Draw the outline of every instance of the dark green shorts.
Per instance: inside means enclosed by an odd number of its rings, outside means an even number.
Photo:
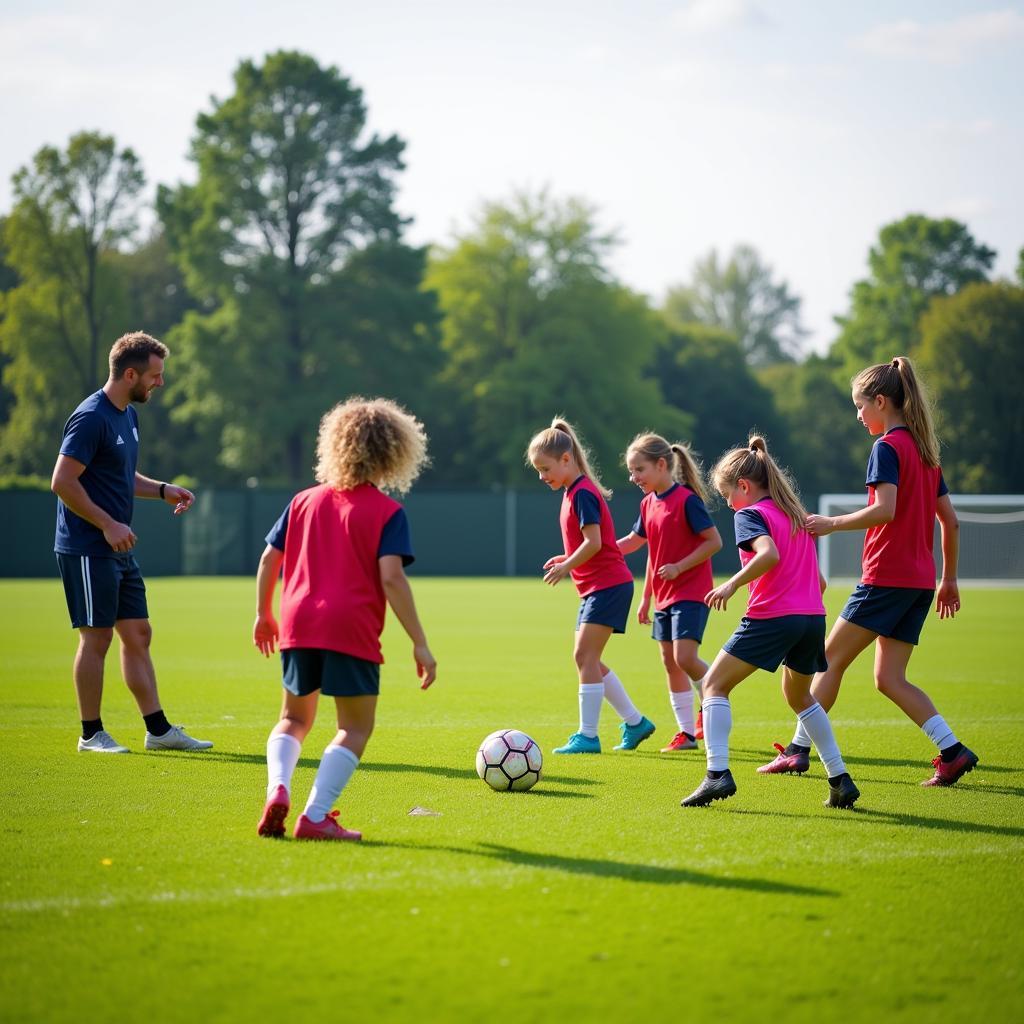
[[[380,664],[335,651],[312,648],[292,648],[281,651],[284,688],[297,696],[305,696],[318,691],[327,696],[344,697],[379,695]]]

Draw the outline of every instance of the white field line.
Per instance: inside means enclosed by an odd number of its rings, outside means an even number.
[[[134,906],[227,903],[322,895],[338,892],[364,891],[397,887],[412,901],[416,890],[408,890],[409,872],[396,871],[311,885],[290,885],[262,888],[228,887],[203,891],[190,890],[94,897],[61,897],[45,899],[0,902],[0,914],[60,914]],[[904,844],[893,844],[891,849],[838,852],[834,849],[822,849],[818,856],[814,850],[802,849],[792,866],[806,869],[810,864],[826,866],[850,862],[862,864],[919,859],[938,860],[964,856],[1020,857],[1020,840],[1008,844],[985,844],[966,850],[933,848],[908,853]],[[764,865],[762,858],[731,857],[725,866],[719,854],[704,861],[696,860],[684,865],[663,863],[637,864],[635,867],[710,873],[727,882],[733,869]],[[459,874],[458,885],[493,886],[504,876],[512,876],[520,884],[524,873],[542,873],[549,879],[551,872],[562,873],[558,867],[548,868],[538,865],[507,865],[505,870],[465,872]],[[450,872],[437,872],[433,882],[430,875],[419,872],[416,886],[436,893],[437,884],[450,878]],[[827,877],[803,871],[800,884],[814,885],[820,880],[827,887]],[[786,866],[784,862],[775,862],[774,867]],[[721,873],[724,865],[731,873]],[[735,877],[745,878],[741,871]]]

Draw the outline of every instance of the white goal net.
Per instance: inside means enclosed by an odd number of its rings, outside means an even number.
[[[962,579],[1012,583],[1024,582],[1024,495],[990,495],[950,495],[961,525],[958,576]],[[836,532],[818,540],[819,566],[826,578],[859,578],[864,531]],[[867,499],[867,491],[853,494],[825,494],[819,498],[818,513],[824,516],[847,514],[865,506]],[[941,568],[941,552],[938,526],[936,522],[934,547],[937,571]]]

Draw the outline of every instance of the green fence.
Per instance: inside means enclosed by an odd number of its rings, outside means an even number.
[[[561,495],[543,492],[423,492],[409,494],[403,502],[408,512],[417,559],[410,572],[420,575],[479,576],[526,576],[538,574],[545,559],[562,548],[557,523]],[[151,501],[136,501],[133,527],[139,539],[135,552],[145,575],[248,575],[254,573],[267,533],[289,501],[293,492],[257,489],[221,490],[198,491],[194,507],[183,516],[173,516],[168,505]],[[48,577],[56,575],[53,547],[56,498],[46,492],[0,491],[0,517],[16,543],[10,547],[2,577]],[[617,494],[610,503],[619,537],[629,532],[638,512],[640,493],[629,489]],[[718,508],[713,513],[726,545],[715,561],[716,572],[734,571],[737,565],[728,510]],[[643,550],[628,558],[635,575],[643,575],[646,555]]]

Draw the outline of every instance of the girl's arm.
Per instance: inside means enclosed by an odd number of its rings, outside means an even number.
[[[776,546],[770,535],[764,534],[755,538],[750,542],[755,555],[741,570],[725,583],[712,590],[705,596],[704,601],[709,607],[720,610],[725,610],[729,599],[739,587],[763,575],[779,563],[780,557]]]
[[[878,483],[875,488],[875,498],[874,503],[849,514],[832,517],[809,515],[805,518],[804,527],[811,536],[824,536],[837,531],[855,531],[883,525],[892,521],[895,516],[898,486],[888,483]]]
[[[627,555],[636,551],[648,542],[645,538],[640,536],[634,532],[630,532],[627,536],[617,540],[617,545],[619,550],[623,555]]]
[[[702,543],[683,559],[675,563],[668,563],[658,568],[658,574],[662,579],[671,580],[700,564],[721,550],[723,544],[718,529],[712,526],[698,534],[703,538]]]
[[[554,585],[567,576],[573,568],[577,568],[596,555],[601,547],[601,532],[599,523],[591,523],[582,527],[584,540],[571,554],[556,564],[550,564],[544,576],[544,582]]]
[[[952,617],[960,610],[960,599],[957,580],[959,547],[959,522],[948,493],[938,498],[936,514],[940,527],[942,559],[942,575],[936,595],[936,610],[941,618]]]
[[[436,661],[429,649],[426,638],[418,617],[411,588],[403,569],[401,555],[384,555],[378,559],[380,578],[388,602],[413,644],[413,654],[421,684],[421,689],[427,689],[436,678]]]
[[[253,631],[253,641],[258,650],[268,658],[274,651],[279,631],[277,622],[273,613],[273,597],[284,556],[283,552],[267,544],[260,560],[257,575],[257,611]]]
[[[651,558],[647,557],[645,575],[642,599],[637,612],[637,618],[639,623],[645,625],[651,622],[649,611],[653,593],[653,578]]]

